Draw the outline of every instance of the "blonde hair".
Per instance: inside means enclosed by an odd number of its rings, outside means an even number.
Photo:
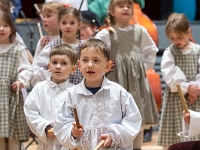
[[[11,32],[10,36],[9,37],[9,42],[12,43],[13,43],[16,37],[16,29],[11,18],[11,17],[10,13],[4,11],[0,11],[0,20],[1,20],[7,23],[10,28]]]
[[[44,3],[42,6],[41,12],[43,13],[47,12],[54,13],[58,14],[60,10],[64,7],[64,3],[58,2],[47,2],[49,3]]]
[[[168,38],[169,36],[170,31],[173,31],[180,35],[183,34],[187,33],[187,32],[190,27],[190,25],[188,19],[187,19],[186,15],[179,13],[172,13],[168,18],[168,22],[167,20],[165,31]]]
[[[128,3],[129,5],[133,5],[133,0],[110,0],[110,3],[108,9],[108,17],[110,18],[108,18],[111,25],[115,24],[115,19],[112,15],[112,13],[114,10],[116,5],[119,5],[124,3]]]
[[[51,57],[55,55],[64,55],[68,56],[72,65],[75,65],[77,63],[78,57],[78,53],[69,46],[70,45],[65,44],[61,44],[57,46],[52,49],[49,56],[51,61]]]

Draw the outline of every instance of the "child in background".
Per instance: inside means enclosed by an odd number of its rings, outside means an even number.
[[[58,15],[58,19],[61,37],[61,39],[59,40],[53,41],[46,45],[42,50],[37,56],[35,59],[34,66],[33,64],[34,70],[34,82],[32,79],[32,82],[33,86],[37,84],[39,82],[49,77],[49,73],[47,67],[47,62],[49,62],[49,58],[48,56],[52,48],[62,43],[66,43],[67,44],[73,49],[78,52],[79,52],[79,49],[83,42],[77,38],[78,31],[80,27],[81,16],[80,12],[76,9],[72,7],[65,7],[61,9]],[[82,81],[83,77],[80,71],[77,69],[74,74],[69,76],[69,82],[76,84],[80,83]]]
[[[66,95],[59,109],[58,115],[55,122],[55,134],[58,139],[62,145],[70,149],[78,148],[80,150],[85,150],[83,149],[91,150],[95,148],[101,140],[106,140],[102,148],[108,148],[111,150],[117,149],[126,150],[132,150],[133,148],[132,142],[140,130],[142,119],[139,111],[132,96],[122,87],[118,84],[108,80],[104,75],[107,71],[108,72],[112,64],[109,56],[110,52],[107,46],[103,41],[96,39],[90,39],[84,43],[81,47],[80,55],[80,59],[78,63],[79,68],[84,76],[84,80],[70,89],[68,95]],[[72,107],[76,107],[80,123],[81,123],[81,128],[77,128],[74,118]]]
[[[99,26],[100,28],[100,23],[99,19],[97,15],[89,11],[82,11],[81,14],[82,14],[82,18],[80,30],[80,37],[82,40],[86,40],[90,39],[90,38],[95,36],[98,31]]]
[[[136,138],[133,144],[134,149],[141,149],[142,145],[143,137],[143,129],[149,128],[152,125],[158,124],[158,117],[157,110],[154,98],[147,80],[145,70],[149,69],[154,67],[156,56],[158,49],[150,36],[145,28],[139,25],[130,25],[129,21],[133,14],[133,0],[111,0],[110,3],[108,13],[110,20],[111,25],[114,30],[104,29],[97,33],[96,38],[100,39],[106,42],[106,43],[111,50],[111,58],[113,62],[114,66],[111,71],[106,74],[106,77],[112,81],[119,83],[122,86],[129,92],[131,93],[136,102],[141,114],[143,122],[142,130],[141,131]]]
[[[25,88],[29,86],[29,82],[33,75],[32,68],[25,50],[13,43],[15,39],[16,35],[16,30],[12,21],[10,14],[0,10],[0,81],[1,79],[0,86],[0,91],[1,95],[0,102],[1,103],[0,108],[0,144],[2,150],[21,150],[21,142],[28,140],[29,136],[28,128],[26,122],[23,107],[24,102],[22,97],[21,88],[25,87]],[[6,149],[6,139],[8,139],[8,146]]]
[[[38,41],[34,56],[35,59],[39,53],[40,53],[44,46],[48,44],[48,43],[52,41],[59,40],[60,38],[59,32],[58,19],[58,15],[59,11],[64,7],[63,5],[65,4],[58,2],[47,2],[49,3],[44,3],[42,6],[41,13],[43,17],[42,19],[43,23],[44,30],[47,32],[47,35],[41,38],[40,41]]]
[[[49,130],[54,128],[54,123],[55,117],[57,113],[59,104],[61,102],[58,97],[64,93],[68,88],[73,86],[73,84],[69,83],[67,79],[70,74],[73,74],[76,69],[76,64],[78,57],[77,53],[73,50],[66,44],[62,44],[53,48],[50,53],[50,61],[48,65],[49,70],[52,74],[50,78],[37,84],[32,90],[28,96],[24,108],[25,113],[28,124],[32,132],[38,137],[39,141],[39,150],[61,150],[62,146],[53,134],[48,133],[48,129]]]
[[[199,140],[199,137],[194,137],[189,139],[176,135],[182,131],[182,126],[181,122],[182,110],[183,109],[177,90],[176,84],[179,83],[181,87],[186,100],[187,100],[188,108],[195,111],[200,112],[200,99],[198,95],[200,94],[199,84],[200,78],[199,70],[200,62],[200,45],[190,42],[189,38],[191,30],[188,20],[184,14],[172,13],[169,17],[167,22],[165,31],[167,36],[172,43],[173,44],[164,51],[161,63],[161,70],[163,78],[167,85],[165,92],[165,95],[163,103],[161,118],[158,137],[158,145],[163,146],[163,150],[167,150],[169,146],[174,143],[181,142],[188,140]]]

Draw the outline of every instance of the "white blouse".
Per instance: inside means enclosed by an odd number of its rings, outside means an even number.
[[[198,74],[196,75],[196,79],[197,80],[188,82],[185,75],[179,67],[175,65],[175,61],[173,56],[170,50],[170,48],[167,48],[164,52],[162,58],[161,64],[161,68],[162,76],[166,84],[170,87],[170,91],[173,92],[177,92],[177,89],[176,84],[179,83],[181,83],[180,84],[183,94],[186,94],[188,90],[189,85],[194,84],[199,85],[200,87],[200,74]],[[189,50],[183,51],[181,52],[185,55],[186,55],[192,52],[191,51],[189,48]],[[200,70],[200,60],[198,60],[199,72]]]
[[[18,61],[17,68],[19,73],[18,76],[18,80],[22,83],[25,88],[29,87],[30,83],[31,78],[32,80],[33,74],[33,73],[31,65],[28,59],[28,56],[25,49],[22,49],[20,46],[19,48],[20,52]],[[0,44],[0,54],[8,52],[11,48],[12,47],[16,44],[15,43],[13,44]]]
[[[146,29],[143,26],[142,30],[141,47],[140,46],[142,60],[143,60],[146,71],[147,70],[154,67],[156,56],[157,51],[158,53],[158,49],[152,38],[150,36]],[[96,34],[96,38],[103,40],[107,45],[110,49],[111,47],[111,42],[109,32],[107,29],[104,29],[102,30]],[[118,29],[124,31],[128,31],[132,30],[132,26],[129,26],[125,28],[120,28]]]

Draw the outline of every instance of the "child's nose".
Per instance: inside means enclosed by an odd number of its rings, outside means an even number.
[[[58,63],[56,66],[57,69],[60,69],[61,67],[62,66]]]
[[[93,66],[92,62],[90,62],[92,61],[88,62],[88,68],[92,68]]]

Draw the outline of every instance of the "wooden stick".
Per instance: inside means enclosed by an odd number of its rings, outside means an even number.
[[[37,4],[35,2],[34,6],[38,13],[41,19],[42,21],[43,19],[43,17],[39,8]]]
[[[37,24],[40,37],[41,39],[43,36],[43,35],[40,23],[38,22]]]
[[[102,145],[103,147],[103,145],[105,141],[106,140],[102,140],[95,148],[94,150],[98,150]]]
[[[74,106],[73,110],[76,123],[78,129],[79,128],[81,127],[79,121],[77,111],[75,107]]]
[[[179,83],[177,83],[177,86],[176,84],[178,91],[179,95],[182,103],[182,105],[186,113],[189,113],[188,107],[187,107],[185,99],[183,95],[182,90]]]

